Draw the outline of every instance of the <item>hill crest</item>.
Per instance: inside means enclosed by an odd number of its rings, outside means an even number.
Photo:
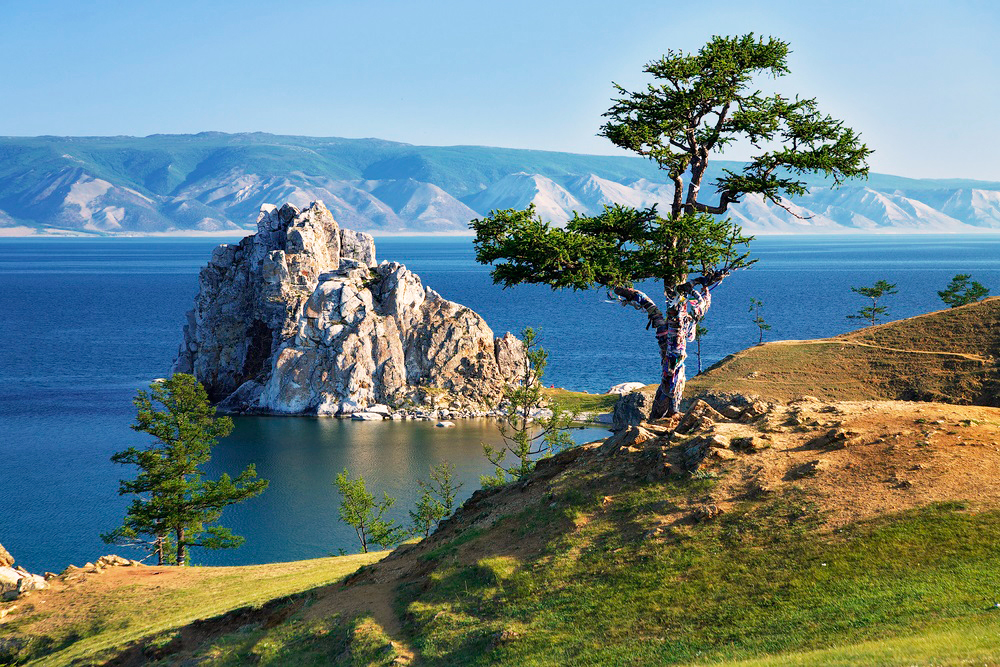
[[[768,399],[785,401],[806,394],[829,400],[919,400],[1000,407],[1000,297],[991,297],[981,302],[934,312],[866,328],[825,339],[769,342],[726,357],[702,374],[691,379],[685,389],[689,397],[723,387],[728,391],[756,394]]]

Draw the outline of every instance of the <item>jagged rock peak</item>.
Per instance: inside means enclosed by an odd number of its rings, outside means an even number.
[[[470,414],[496,407],[505,385],[515,380],[524,355],[520,342],[510,334],[496,339],[484,320],[470,309],[442,298],[402,264],[384,261],[376,266],[374,241],[370,235],[340,228],[321,201],[301,211],[293,206],[262,206],[255,234],[235,245],[221,244],[200,274],[200,290],[184,330],[184,340],[172,370],[196,375],[223,411],[295,414],[346,415],[361,412],[374,405],[389,405],[397,409],[430,403]]]

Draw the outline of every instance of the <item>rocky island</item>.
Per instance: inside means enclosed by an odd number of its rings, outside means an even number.
[[[218,245],[199,277],[199,292],[183,330],[183,340],[172,371],[194,374],[204,385],[221,412],[294,415],[450,418],[485,415],[496,408],[506,384],[514,382],[524,357],[520,341],[511,334],[496,338],[484,319],[470,309],[441,297],[402,264],[386,261],[377,264],[373,237],[367,234],[341,228],[321,201],[301,210],[291,205],[261,207],[256,232],[236,244]]]

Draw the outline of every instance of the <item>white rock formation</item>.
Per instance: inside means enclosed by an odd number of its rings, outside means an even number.
[[[613,394],[624,395],[636,390],[641,389],[646,385],[641,382],[625,382],[613,386],[606,392],[609,394]]]
[[[370,235],[340,228],[321,201],[302,211],[290,205],[261,207],[257,233],[236,245],[219,245],[200,277],[200,290],[184,331],[184,340],[172,370],[196,375],[222,411],[346,416],[379,405],[380,416],[407,405],[444,403],[457,410],[474,411],[495,408],[506,385],[516,379],[516,369],[524,354],[520,342],[510,334],[496,339],[484,320],[470,309],[442,298],[403,265],[384,261],[376,266],[374,241]]]
[[[355,421],[383,421],[385,417],[382,414],[373,412],[366,411],[364,412],[355,412],[351,415],[351,419]]]
[[[48,584],[43,576],[32,574],[20,567],[16,567],[14,559],[0,544],[0,601],[8,601],[16,599],[27,592],[48,588]]]

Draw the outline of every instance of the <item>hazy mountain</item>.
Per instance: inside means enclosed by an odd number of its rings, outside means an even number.
[[[397,214],[401,223],[400,229],[407,229],[421,231],[443,231],[454,230],[457,224],[464,230],[469,220],[478,216],[477,212],[436,185],[417,181],[413,179],[404,180],[376,180],[360,181],[358,187],[367,191],[374,197],[386,204]]]
[[[497,209],[535,205],[541,216],[561,225],[575,212],[598,213],[604,205],[668,206],[673,188],[656,165],[639,157],[599,156],[474,146],[424,147],[375,139],[322,138],[209,132],[196,135],[155,135],[147,137],[0,137],[0,228],[32,228],[49,233],[123,234],[195,231],[237,231],[252,228],[261,204],[291,202],[302,207],[320,198],[343,225],[376,232],[465,232],[469,220]],[[822,177],[809,177],[810,193],[779,207],[756,196],[731,207],[730,217],[754,233],[924,232],[986,231],[1000,229],[1000,183],[953,179],[921,180],[874,173],[869,180],[832,190]],[[740,163],[715,161],[706,178],[711,181],[724,168],[739,169]]]
[[[1000,191],[979,189],[969,189],[964,188],[952,190],[948,189],[912,192],[906,191],[903,194],[913,197],[957,220],[979,227],[1000,228]]]
[[[827,217],[846,228],[863,230],[896,229],[910,231],[968,231],[959,228],[966,227],[963,223],[915,199],[908,198],[896,192],[890,193],[880,192],[867,187],[847,187],[838,189],[815,188],[806,196],[795,200],[804,206]]]
[[[487,213],[492,210],[499,210],[512,208],[521,209],[531,204],[535,205],[537,213],[544,219],[562,223],[571,218],[573,211],[583,211],[587,209],[580,201],[564,188],[545,176],[519,172],[505,177],[476,194],[465,197],[465,202],[473,209],[481,213]]]

